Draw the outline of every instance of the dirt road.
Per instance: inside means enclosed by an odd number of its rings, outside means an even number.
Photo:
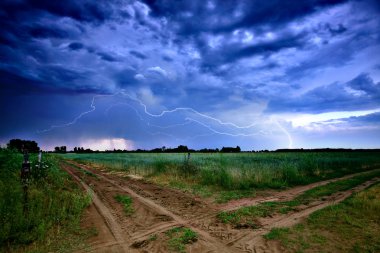
[[[303,192],[314,187],[331,182],[332,180],[295,188],[288,191],[280,192],[275,197],[262,199],[259,198],[232,202],[224,206],[216,205],[202,200],[184,192],[155,185],[141,180],[123,177],[123,174],[93,168],[77,163],[71,162],[72,166],[63,162],[62,167],[72,175],[93,197],[93,203],[87,211],[84,223],[94,225],[99,232],[98,236],[93,238],[89,242],[89,247],[80,252],[169,252],[168,239],[165,232],[174,227],[187,227],[198,233],[199,238],[196,242],[187,245],[187,252],[281,252],[281,248],[275,243],[265,241],[262,236],[274,227],[285,226],[290,226],[300,221],[311,213],[332,204],[340,202],[352,194],[365,188],[380,180],[376,178],[345,192],[340,192],[324,199],[299,208],[296,212],[260,219],[260,229],[244,228],[235,228],[228,224],[221,223],[216,217],[220,210],[234,210],[241,206],[257,204],[263,201],[290,199]],[[123,208],[114,198],[117,194],[129,195],[133,200],[134,215],[130,216],[125,215]]]
[[[234,249],[227,247],[218,239],[190,224],[189,220],[185,219],[149,198],[139,194],[129,187],[130,181],[121,179],[115,180],[110,176],[106,176],[93,170],[88,174],[81,172],[86,169],[78,170],[74,167],[63,163],[62,167],[74,177],[87,191],[91,193],[93,200],[93,204],[100,216],[102,216],[108,229],[101,228],[101,230],[108,230],[107,236],[109,240],[100,245],[96,242],[92,242],[89,249],[84,249],[85,252],[164,252],[170,251],[167,247],[167,239],[164,232],[171,228],[184,226],[189,228],[198,233],[199,239],[194,243],[188,246],[188,250],[192,252],[239,252]],[[133,207],[135,211],[131,217],[126,216],[122,207],[114,198],[118,194],[128,194],[133,200]],[[157,236],[155,240],[151,239],[153,235]],[[96,247],[92,246],[96,243]]]
[[[325,185],[329,183],[334,182],[345,179],[348,179],[361,174],[366,173],[370,171],[364,171],[366,172],[361,172],[347,175],[339,178],[335,178],[327,180],[321,181],[306,185],[298,186],[282,191],[273,191],[267,196],[262,196],[250,198],[244,198],[236,200],[229,201],[228,203],[219,205],[218,208],[225,211],[233,211],[245,206],[249,206],[256,205],[260,203],[272,201],[288,201],[293,199],[304,192],[311,189],[316,187]],[[376,170],[371,170],[372,172]],[[378,170],[380,169],[375,169]]]

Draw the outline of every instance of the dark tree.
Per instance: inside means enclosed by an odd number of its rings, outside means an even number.
[[[183,145],[179,145],[176,150],[178,151],[176,152],[188,152],[189,151],[188,147]]]
[[[66,153],[67,148],[65,147],[67,146],[62,146],[60,147],[58,146],[54,148],[55,152],[58,153]]]
[[[241,149],[238,145],[236,148],[230,147],[223,147],[221,150],[221,152],[229,153],[236,152],[241,152]]]
[[[40,151],[40,149],[35,141],[26,140],[16,139],[11,139],[7,145],[8,150],[9,149],[15,149],[19,151],[19,152],[23,152],[23,149],[25,149],[29,152],[32,153],[36,153]]]

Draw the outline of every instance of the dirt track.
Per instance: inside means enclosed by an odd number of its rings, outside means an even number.
[[[264,201],[290,199],[299,194],[314,187],[331,182],[330,180],[306,186],[299,187],[279,193],[275,197],[244,200],[232,202],[224,207],[208,203],[191,195],[176,190],[165,188],[142,181],[125,177],[119,173],[114,173],[103,170],[95,169],[75,163],[75,165],[94,174],[93,176],[84,173],[72,166],[63,163],[62,167],[68,172],[89,192],[93,195],[93,203],[87,211],[84,223],[91,224],[97,228],[99,234],[89,241],[90,247],[79,252],[168,252],[167,243],[167,238],[164,232],[171,228],[181,226],[189,227],[200,235],[198,241],[187,246],[187,251],[192,252],[282,252],[277,244],[272,242],[268,243],[263,239],[262,235],[270,231],[272,227],[290,226],[298,222],[311,213],[332,204],[342,201],[353,193],[362,190],[380,179],[374,179],[345,192],[340,192],[320,201],[314,202],[307,206],[300,207],[297,211],[283,215],[278,215],[260,220],[261,228],[253,230],[249,228],[237,229],[228,224],[221,223],[216,217],[221,207],[225,210],[234,210],[241,206],[257,204]],[[121,205],[114,200],[115,194],[128,194],[133,200],[134,213],[131,217],[126,216]],[[158,239],[152,240],[153,234]]]
[[[275,191],[271,192],[270,196],[263,197],[245,198],[240,199],[231,201],[225,204],[219,205],[220,210],[229,211],[236,210],[244,206],[249,206],[256,205],[260,203],[272,201],[286,201],[294,199],[297,196],[301,194],[306,191],[319,186],[325,185],[329,183],[334,182],[345,179],[351,178],[360,174],[366,173],[365,172],[356,173],[347,175],[343,177],[337,178],[316,182],[311,184],[294,187],[287,190],[276,192]]]

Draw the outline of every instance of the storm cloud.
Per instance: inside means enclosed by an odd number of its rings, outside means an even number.
[[[244,149],[276,148],[287,147],[296,139],[295,146],[301,147],[315,136],[309,129],[330,131],[336,122],[314,123],[318,128],[293,126],[300,117],[317,118],[322,114],[346,113],[345,127],[358,124],[359,118],[362,125],[371,124],[365,119],[380,109],[380,63],[376,55],[380,55],[380,7],[377,1],[339,0],[330,1],[320,0],[290,2],[277,0],[263,1],[235,1],[217,0],[201,1],[137,0],[87,1],[7,1],[0,2],[0,60],[0,112],[5,123],[0,128],[0,142],[4,143],[11,138],[34,138],[47,148],[55,144],[72,147],[95,140],[123,140],[135,148],[186,144],[195,148],[239,145]],[[373,129],[373,138],[356,138],[352,145],[373,147],[378,140]],[[348,148],[349,143],[339,139],[336,143]],[[355,128],[356,135],[364,134],[359,128]],[[315,147],[324,146],[323,142],[317,141]]]

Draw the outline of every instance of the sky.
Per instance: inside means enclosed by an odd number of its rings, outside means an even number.
[[[184,145],[196,149],[239,145],[244,150],[254,150],[288,148],[380,148],[380,2],[375,0],[303,0],[293,1],[271,0],[210,0],[172,1],[168,0],[52,1],[1,0],[0,5],[0,143],[3,147],[12,138],[36,140],[45,151],[65,144],[70,150],[76,146],[95,149],[146,149]]]

